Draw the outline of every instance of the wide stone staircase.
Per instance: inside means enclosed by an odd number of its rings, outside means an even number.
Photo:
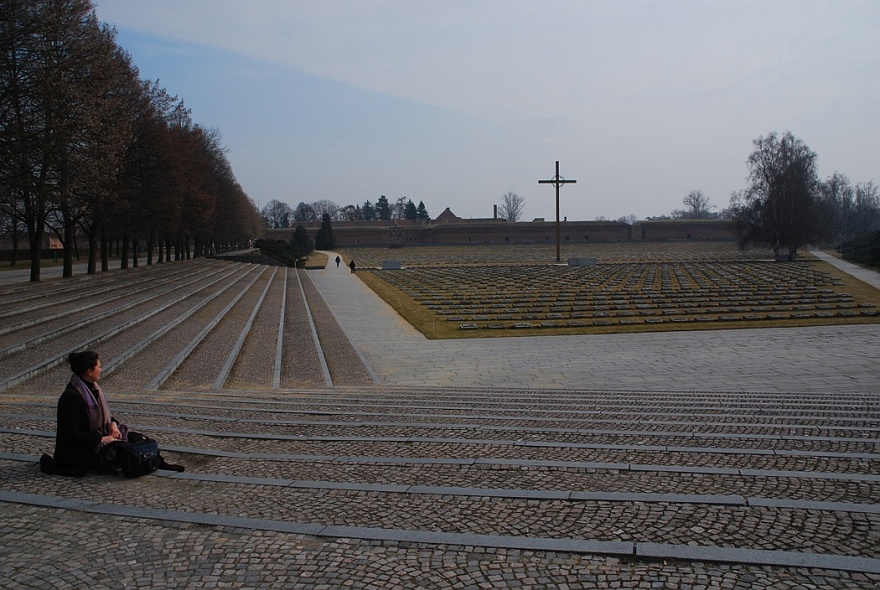
[[[752,588],[757,587],[877,588],[880,574],[880,395],[814,394],[399,388],[379,384],[347,339],[305,271],[214,260],[196,260],[40,284],[5,287],[0,294],[0,564],[0,576],[13,587],[454,588],[530,587]],[[55,402],[68,378],[66,353],[89,347],[100,351],[105,371],[102,382],[115,415],[134,429],[155,436],[169,459],[187,465],[185,474],[160,473],[135,480],[109,475],[72,479],[40,474],[35,461],[54,445]]]
[[[66,358],[69,351],[93,348],[100,352],[104,369],[103,384],[111,391],[123,389],[270,389],[338,384],[373,384],[368,372],[329,316],[325,304],[304,271],[272,266],[199,259],[165,266],[161,265],[37,285],[22,285],[0,289],[0,317],[5,322],[0,331],[0,392],[27,382],[30,389],[56,389],[68,373]]]

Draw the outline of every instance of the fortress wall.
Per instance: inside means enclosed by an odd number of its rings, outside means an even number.
[[[333,230],[338,247],[438,244],[511,244],[556,243],[556,223],[541,221],[512,223],[492,220],[476,220],[453,223],[427,224],[383,222],[371,222],[367,225],[345,222],[334,223]],[[565,243],[583,243],[624,241],[735,240],[732,224],[726,221],[664,221],[643,221],[632,226],[619,222],[590,221],[560,222],[560,242]],[[266,230],[266,238],[289,240],[294,233],[291,229]],[[318,231],[316,226],[307,228],[311,237]]]

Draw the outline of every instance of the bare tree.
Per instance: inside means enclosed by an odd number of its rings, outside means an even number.
[[[331,219],[339,219],[339,213],[340,207],[335,202],[324,199],[313,202],[311,205],[314,210],[317,217],[322,219],[325,214],[330,215]]]
[[[513,222],[517,221],[522,217],[524,206],[524,199],[515,193],[511,192],[507,192],[501,196],[501,204],[498,211],[498,215],[503,219]]]
[[[114,30],[105,27],[92,32],[97,49],[93,55],[100,73],[89,76],[88,85],[92,100],[90,122],[81,126],[82,145],[90,147],[80,160],[81,174],[75,201],[63,204],[69,221],[78,222],[88,237],[88,258],[87,273],[92,274],[97,272],[100,230],[106,227],[110,201],[118,198],[121,192],[121,178],[126,166],[127,158],[138,138],[139,124],[149,103],[148,96],[129,55],[115,44]],[[64,277],[72,276],[72,252],[64,252]],[[137,218],[142,230],[146,230],[148,216],[139,208]],[[80,207],[81,216],[71,215],[70,204]],[[152,248],[147,248],[148,254],[152,256]],[[72,249],[65,243],[65,251]],[[65,242],[73,240],[66,237]]]
[[[339,219],[345,221],[355,221],[361,219],[361,212],[360,207],[352,204],[350,204],[340,208],[339,213]]]
[[[196,239],[196,253],[244,242],[256,233],[259,212],[236,181],[217,134],[192,124],[187,109],[153,83],[141,82],[129,55],[115,44],[115,30],[97,21],[92,0],[2,0],[0,15],[0,193],[3,212],[15,222],[9,227],[15,240],[26,230],[31,259],[31,281],[39,281],[43,239],[49,231],[60,237],[64,250],[64,277],[71,276],[77,236],[86,235],[89,241],[89,272],[95,272],[98,242],[104,271],[112,241],[121,244],[121,262],[126,269],[129,246],[136,266],[142,236],[152,254],[155,237],[164,238],[167,252],[175,240],[175,253],[189,255],[189,239]]]
[[[394,219],[406,219],[406,213],[407,205],[410,200],[406,197],[399,197],[395,203],[392,208],[392,215]]]
[[[780,137],[773,133],[753,141],[754,149],[748,160],[750,186],[740,194],[741,200],[736,204],[736,225],[741,245],[755,242],[769,244],[777,258],[783,256],[792,261],[801,246],[822,237],[816,165],[817,156],[805,143],[787,132]]]
[[[878,196],[878,187],[871,181],[855,184],[855,228],[858,233],[866,233],[871,230],[880,215],[880,196]]]
[[[100,102],[94,90],[96,79],[102,75],[105,64],[99,58],[107,53],[106,39],[94,17],[91,4],[85,0],[65,0],[56,2],[5,2],[0,13],[3,49],[0,53],[0,113],[0,177],[4,185],[0,191],[12,195],[21,205],[12,209],[26,226],[31,256],[31,281],[40,281],[42,241],[54,218],[59,224],[59,235],[66,239],[64,274],[68,276],[68,256],[76,223],[80,220],[84,206],[81,196],[89,174],[104,162],[89,162],[89,151],[94,147],[87,132],[95,128],[100,116],[95,106]]]
[[[699,189],[691,191],[682,201],[685,207],[686,217],[692,219],[702,219],[710,217],[711,204],[707,196]]]
[[[839,245],[844,241],[852,237],[854,217],[855,201],[854,190],[848,178],[843,174],[836,171],[819,185],[819,193],[826,211],[825,220],[828,230],[835,245]]]
[[[277,200],[272,200],[262,209],[261,214],[265,227],[274,229],[287,228],[291,227],[291,221],[293,217],[293,211],[290,206]]]
[[[310,222],[318,221],[318,216],[313,206],[300,201],[294,211],[294,220],[299,223]]]

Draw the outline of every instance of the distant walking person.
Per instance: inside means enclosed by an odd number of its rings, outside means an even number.
[[[353,273],[355,272],[355,263],[353,259],[352,259],[349,264],[350,272]]]
[[[335,259],[336,264],[337,268],[339,267],[341,260],[340,256],[337,256]]]

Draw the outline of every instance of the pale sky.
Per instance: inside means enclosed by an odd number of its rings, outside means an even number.
[[[186,102],[196,123],[219,131],[237,179],[260,208],[275,198],[292,206],[328,198],[343,207],[386,195],[393,204],[400,196],[423,202],[433,218],[447,207],[463,218],[490,217],[502,194],[513,191],[525,199],[524,218],[555,219],[555,189],[536,181],[553,177],[559,159],[561,176],[578,182],[561,187],[560,215],[572,220],[668,215],[692,189],[701,189],[718,211],[727,207],[731,192],[745,187],[752,140],[769,133],[790,131],[817,153],[821,178],[841,171],[853,182],[880,181],[880,4],[877,0],[601,0],[96,0],[98,18],[117,27],[117,42],[130,53],[143,78],[154,79]]]

